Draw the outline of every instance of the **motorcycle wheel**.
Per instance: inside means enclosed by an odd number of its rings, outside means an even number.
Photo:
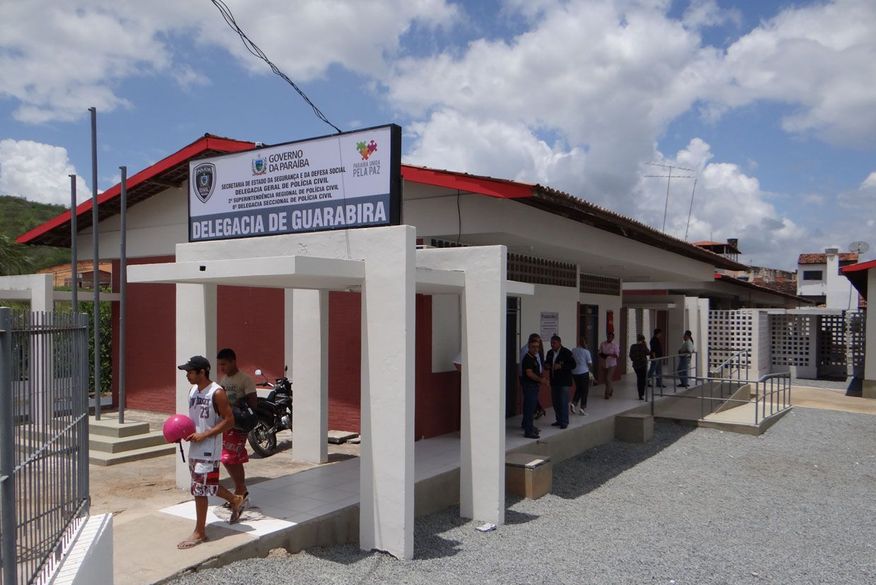
[[[261,420],[252,430],[248,435],[248,441],[250,445],[256,453],[263,457],[268,457],[272,455],[276,452],[277,443],[276,432],[271,431],[269,427]]]

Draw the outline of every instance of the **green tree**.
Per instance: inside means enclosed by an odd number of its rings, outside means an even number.
[[[4,234],[0,234],[0,275],[10,275],[27,273],[30,268],[30,261],[22,246]]]

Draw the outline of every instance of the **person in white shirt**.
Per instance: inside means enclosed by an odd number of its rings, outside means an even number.
[[[586,337],[579,337],[579,343],[572,351],[576,366],[572,371],[572,374],[575,385],[575,394],[570,406],[570,412],[581,415],[586,415],[585,408],[586,410],[590,383],[590,374],[592,367],[592,357],[587,345]]]
[[[688,387],[688,382],[691,356],[695,351],[695,346],[692,338],[692,334],[690,330],[685,330],[683,338],[683,342],[678,351],[679,354],[677,370],[677,374],[680,381],[679,387]]]
[[[234,417],[224,389],[210,379],[210,362],[202,356],[194,356],[177,368],[186,372],[186,380],[193,385],[188,393],[189,416],[195,424],[195,432],[184,439],[189,442],[189,466],[191,477],[191,492],[194,497],[196,508],[196,526],[191,536],[177,545],[177,549],[189,549],[206,541],[206,520],[209,496],[219,496],[231,504],[231,518],[229,523],[234,523],[239,519],[245,496],[235,494],[219,484],[219,468],[223,432],[233,427]]]

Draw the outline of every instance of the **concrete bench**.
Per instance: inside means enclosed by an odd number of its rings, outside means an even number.
[[[654,433],[654,420],[652,415],[648,414],[634,414],[629,414],[619,415],[615,417],[615,438],[625,442],[644,443],[651,439]]]
[[[552,465],[550,457],[534,454],[516,453],[506,455],[506,492],[530,499],[537,499],[550,492],[552,488]]]

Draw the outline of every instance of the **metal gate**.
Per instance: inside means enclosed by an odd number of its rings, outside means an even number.
[[[845,381],[847,377],[846,342],[846,311],[835,314],[826,314],[818,315],[816,335],[816,379]]]
[[[7,308],[0,308],[0,562],[3,585],[17,585],[47,582],[55,571],[65,549],[76,533],[88,511],[88,327],[85,315],[42,312],[14,312]]]

